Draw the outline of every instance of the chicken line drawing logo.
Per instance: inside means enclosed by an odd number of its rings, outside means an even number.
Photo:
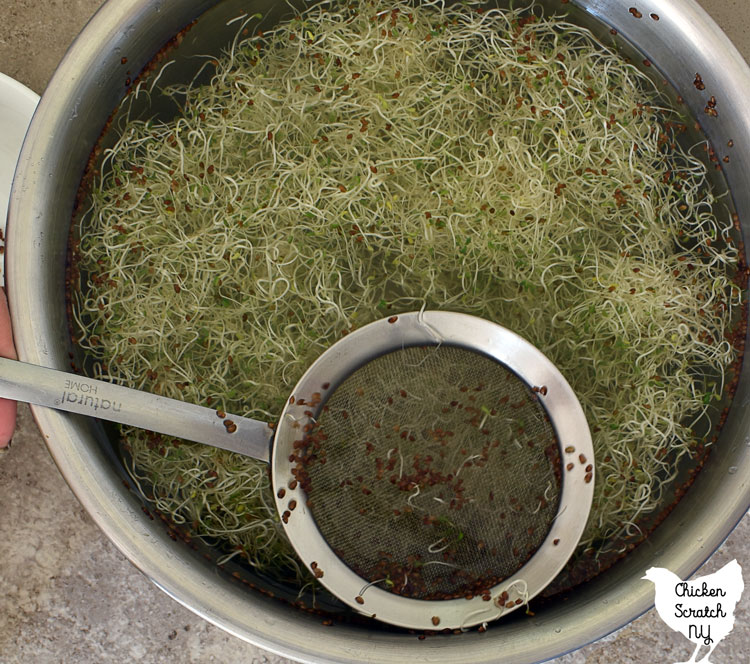
[[[672,629],[681,633],[697,645],[689,661],[679,664],[711,664],[709,657],[722,639],[730,633],[734,626],[734,609],[744,590],[741,565],[734,559],[715,573],[683,582],[677,575],[666,569],[654,567],[647,570],[643,579],[651,581],[655,587],[655,607],[663,622]],[[703,646],[708,648],[707,654],[696,663],[696,657]]]

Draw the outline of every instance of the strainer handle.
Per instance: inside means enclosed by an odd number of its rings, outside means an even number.
[[[93,417],[122,424],[134,426],[170,436],[187,439],[245,455],[268,463],[273,432],[268,423],[224,413],[204,407],[94,379],[0,357],[0,397]]]

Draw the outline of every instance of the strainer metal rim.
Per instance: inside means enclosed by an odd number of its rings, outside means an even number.
[[[585,469],[594,463],[593,445],[585,415],[570,385],[551,361],[534,346],[510,330],[489,321],[466,314],[442,311],[423,311],[402,314],[368,324],[345,337],[332,346],[313,363],[297,384],[281,415],[274,441],[271,462],[271,473],[277,510],[284,517],[286,534],[303,562],[333,594],[360,613],[399,626],[418,630],[462,629],[494,620],[523,605],[547,586],[565,565],[577,546],[587,521],[593,499],[594,471]],[[573,466],[569,471],[563,470],[558,512],[544,541],[536,552],[519,571],[490,590],[491,602],[477,597],[445,600],[420,600],[396,595],[372,584],[363,592],[368,583],[339,559],[323,537],[306,505],[307,496],[299,484],[294,481],[294,442],[300,440],[303,427],[312,421],[311,399],[324,403],[337,386],[355,370],[372,359],[404,347],[446,344],[473,350],[493,358],[511,370],[530,386],[540,388],[539,396],[558,437],[561,468]],[[297,504],[294,510],[288,509],[292,500]]]

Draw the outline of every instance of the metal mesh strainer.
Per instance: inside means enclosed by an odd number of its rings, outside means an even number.
[[[446,312],[422,312],[401,315],[373,323],[344,338],[318,359],[299,382],[284,412],[275,438],[272,465],[277,502],[288,536],[306,564],[329,590],[356,609],[393,624],[422,629],[470,627],[513,610],[543,589],[563,566],[575,548],[586,521],[593,492],[593,448],[582,409],[564,378],[538,350],[506,329],[476,317]]]

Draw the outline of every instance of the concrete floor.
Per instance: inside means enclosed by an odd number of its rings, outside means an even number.
[[[146,664],[181,662],[235,662],[239,664],[279,664],[289,661],[248,645],[200,619],[161,592],[145,578],[105,538],[77,502],[53,464],[26,406],[22,406],[12,450],[0,456],[0,663],[9,664],[19,662],[92,664],[136,661]],[[97,0],[0,0],[0,70],[41,94],[63,52],[101,2]],[[554,661],[558,664],[654,662],[685,661],[693,650],[689,641],[667,629],[653,610],[614,635]],[[750,61],[750,3],[746,0],[701,0],[701,4],[712,14]],[[748,589],[737,608],[735,629],[719,646],[713,657],[714,663],[742,663],[750,661],[750,593]],[[712,572],[735,557],[745,566],[746,587],[750,586],[750,515],[746,517],[699,574]]]

